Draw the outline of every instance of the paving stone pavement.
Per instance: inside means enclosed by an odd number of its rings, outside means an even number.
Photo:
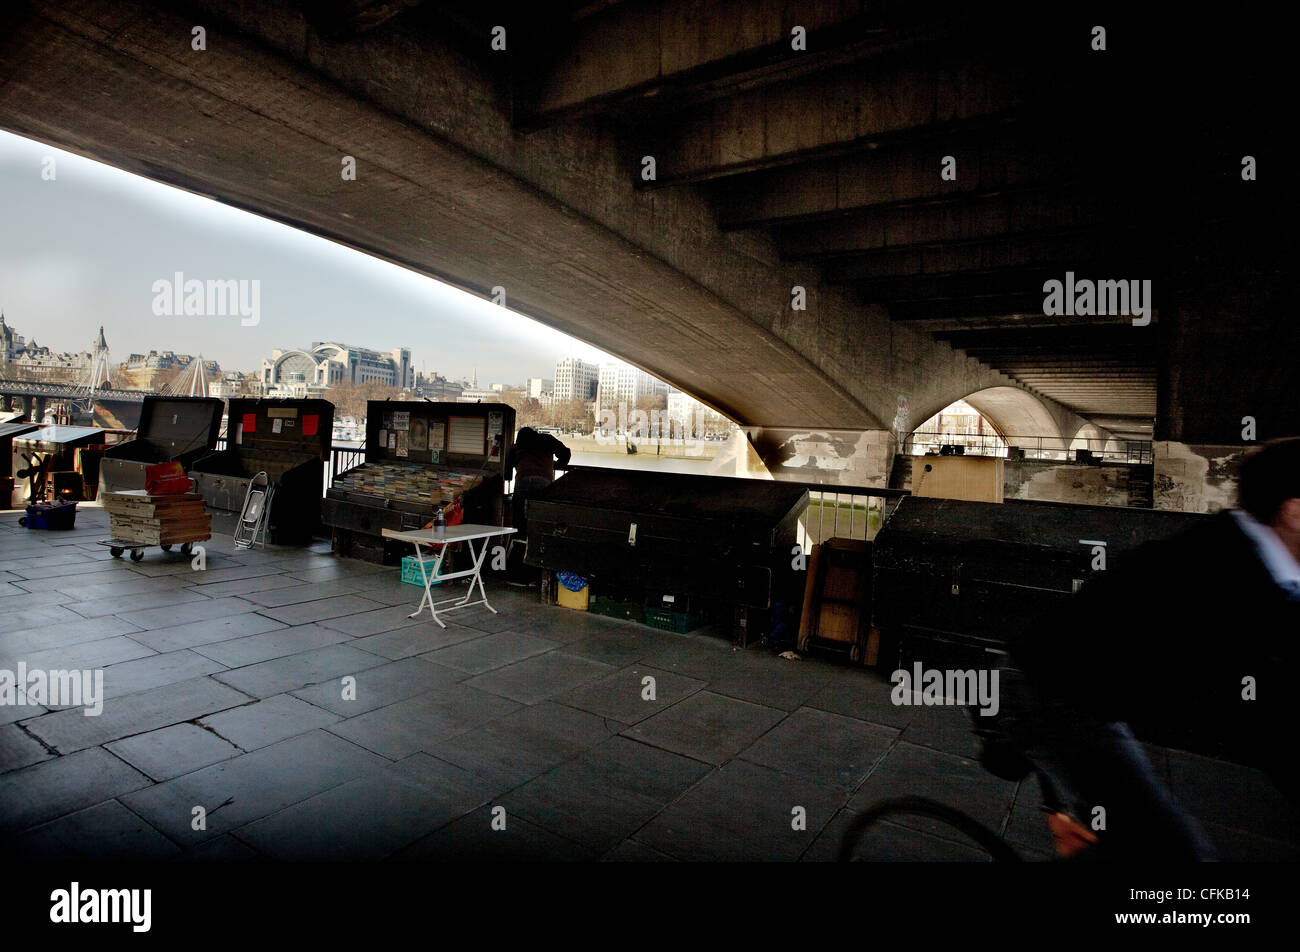
[[[22,857],[218,862],[254,860],[832,860],[853,817],[879,799],[907,794],[930,796],[971,813],[1030,860],[1052,858],[1035,784],[1003,782],[981,770],[960,709],[893,706],[884,675],[819,659],[785,660],[763,650],[738,650],[712,630],[683,635],[539,604],[535,595],[487,580],[496,615],[478,607],[453,616],[446,629],[409,615],[422,593],[399,580],[399,570],[333,556],[327,544],[240,552],[225,535],[205,543],[206,568],[199,572],[180,553],[148,549],[143,561],[116,560],[96,541],[108,535],[103,511],[83,503],[73,532],[29,532],[12,512],[0,512],[0,669],[102,669],[103,713],[89,718],[80,707],[0,706],[0,851]],[[1300,829],[1280,795],[1258,772],[1179,751],[1152,748],[1158,768],[1190,809],[1203,818],[1227,859],[1300,859]],[[863,858],[896,861],[986,861],[978,847],[933,820],[903,817],[879,824],[862,843]]]

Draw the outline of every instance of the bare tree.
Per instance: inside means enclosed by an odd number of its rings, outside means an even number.
[[[325,391],[324,398],[335,405],[335,416],[349,416],[359,420],[367,416],[367,404],[371,401],[379,401],[399,398],[402,392],[400,388],[373,382],[354,384],[347,382],[342,382],[332,386]]]

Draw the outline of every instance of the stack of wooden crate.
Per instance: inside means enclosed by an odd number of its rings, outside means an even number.
[[[210,537],[211,521],[202,498],[197,492],[152,496],[143,490],[102,493],[101,502],[110,519],[110,531],[114,540],[142,545],[166,545],[205,540]]]

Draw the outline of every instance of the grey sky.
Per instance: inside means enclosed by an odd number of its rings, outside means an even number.
[[[203,354],[227,369],[256,370],[273,349],[306,347],[314,340],[336,340],[381,351],[408,345],[416,368],[461,379],[478,368],[479,383],[522,383],[529,376],[552,377],[555,358],[569,354],[609,361],[600,351],[512,312],[434,280],[283,225],[0,130],[0,307],[16,332],[56,351],[85,351],[102,323],[114,362],[151,349]],[[188,279],[258,279],[261,284],[261,322],[243,327],[238,317],[154,316],[152,284],[179,271]],[[43,161],[55,157],[55,180],[42,180]]]

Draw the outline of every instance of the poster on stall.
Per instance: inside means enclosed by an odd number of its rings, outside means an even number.
[[[409,441],[409,449],[414,452],[422,452],[428,449],[428,423],[426,419],[418,417],[410,421]]]
[[[445,434],[445,423],[441,421],[429,423],[428,444],[429,449],[435,453],[440,452],[445,446],[446,439]],[[435,462],[439,459],[435,454],[434,460]]]
[[[391,451],[395,451],[396,447],[396,441],[397,433],[394,431],[388,431],[388,449]]]
[[[401,411],[392,413],[392,428],[398,431],[408,431],[410,427],[410,415],[409,411]]]
[[[501,442],[504,414],[498,411],[488,413],[487,434],[488,454],[489,458],[499,458],[501,451]]]
[[[409,453],[408,448],[408,433],[400,430],[396,434],[396,455],[399,457],[408,457]]]
[[[380,447],[383,448],[387,446],[388,442],[387,431],[384,429],[380,429],[377,434],[377,440]]]

